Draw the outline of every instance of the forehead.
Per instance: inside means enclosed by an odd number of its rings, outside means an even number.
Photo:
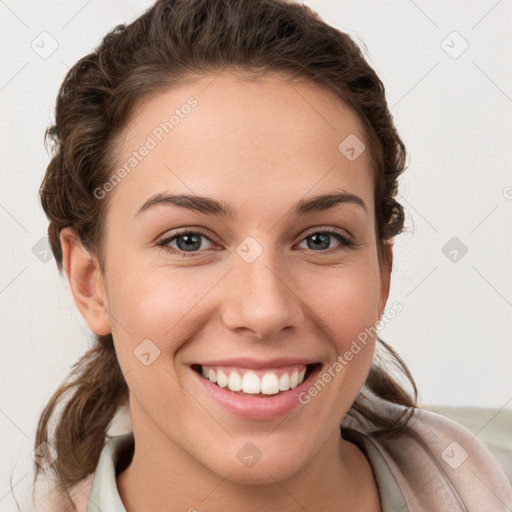
[[[111,201],[119,194],[126,199],[123,204],[141,200],[156,192],[173,191],[180,193],[235,195],[244,203],[254,199],[254,194],[275,197],[279,189],[285,194],[303,196],[310,190],[314,193],[341,186],[351,192],[366,196],[365,202],[371,207],[373,182],[368,151],[364,150],[358,158],[350,160],[344,152],[346,141],[362,145],[365,138],[362,124],[356,113],[330,90],[311,82],[288,82],[286,76],[276,74],[264,75],[254,80],[243,80],[224,73],[218,75],[204,75],[185,84],[164,91],[141,103],[134,111],[118,142],[115,152],[116,169],[125,168],[125,177],[115,189]]]

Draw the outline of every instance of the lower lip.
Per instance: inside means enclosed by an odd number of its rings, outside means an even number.
[[[272,395],[262,397],[261,395],[255,396],[245,395],[239,394],[226,388],[222,388],[206,379],[193,370],[191,370],[204,388],[214,400],[231,413],[242,418],[254,420],[269,420],[279,418],[289,413],[299,405],[303,405],[299,400],[299,396],[309,388],[313,379],[320,372],[321,368],[320,366],[313,369],[307,379],[295,388]]]

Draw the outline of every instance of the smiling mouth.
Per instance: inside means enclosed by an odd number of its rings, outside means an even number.
[[[247,395],[255,397],[262,397],[275,396],[295,388],[304,382],[311,374],[314,371],[321,366],[321,363],[303,365],[290,365],[285,367],[265,370],[258,370],[235,367],[223,366],[209,366],[197,364],[191,365],[191,368],[203,378],[220,387],[240,395]]]

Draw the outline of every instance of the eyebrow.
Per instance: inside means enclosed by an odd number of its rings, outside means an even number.
[[[234,219],[237,215],[237,210],[231,204],[208,197],[204,196],[190,195],[178,194],[180,195],[172,195],[161,193],[157,193],[149,198],[137,211],[136,216],[145,211],[155,206],[164,204],[177,206],[209,215]],[[297,216],[302,216],[311,213],[325,211],[334,207],[340,204],[351,204],[360,206],[367,214],[367,209],[363,200],[358,196],[342,190],[336,193],[318,195],[308,199],[303,199],[298,202],[292,210],[291,214]]]

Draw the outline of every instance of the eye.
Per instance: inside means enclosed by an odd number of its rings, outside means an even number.
[[[320,250],[321,252],[327,249],[340,250],[354,246],[355,246],[355,242],[335,229],[331,228],[326,228],[326,229],[310,232],[303,240],[307,241],[307,248],[317,252]],[[338,243],[338,247],[331,247],[331,241],[333,237]]]
[[[199,256],[199,252],[205,250],[213,248],[211,247],[205,247],[201,240],[205,240],[213,245],[212,241],[203,231],[199,230],[194,231],[188,230],[182,230],[171,235],[156,244],[169,252],[183,256]],[[315,252],[327,252],[346,249],[355,246],[355,242],[334,228],[327,228],[320,230],[312,231],[302,240],[307,242],[307,248]],[[338,246],[331,247],[333,238],[338,242]]]
[[[206,250],[202,241],[204,239],[211,243],[213,243],[208,236],[201,231],[185,231],[185,230],[173,234],[172,236],[166,238],[158,243],[157,245],[168,251],[175,253],[183,252],[192,253],[202,250]],[[173,246],[174,242],[177,246]]]

